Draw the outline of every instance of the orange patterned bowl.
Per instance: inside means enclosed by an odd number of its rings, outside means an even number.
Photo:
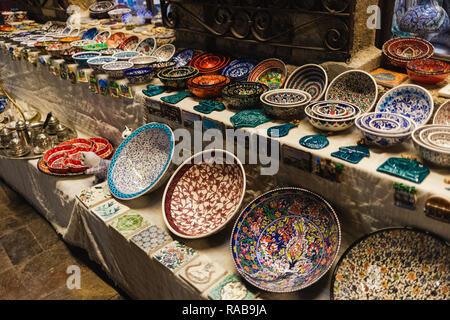
[[[412,80],[420,83],[431,84],[435,84],[444,81],[450,74],[450,65],[444,62],[430,59],[423,59],[419,60],[412,61],[407,64],[407,71],[409,76]]]
[[[59,42],[66,43],[70,43],[74,41],[77,41],[83,39],[80,37],[67,37],[59,39]]]
[[[206,99],[207,98],[212,98],[221,96],[223,88],[231,82],[230,78],[224,76],[218,75],[202,75],[197,77],[189,79],[187,84],[190,91],[195,95],[200,98]]]

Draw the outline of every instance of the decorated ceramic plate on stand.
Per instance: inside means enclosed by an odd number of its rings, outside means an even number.
[[[156,41],[154,37],[150,37],[146,38],[140,42],[138,44],[135,50],[144,56],[151,56],[156,47]]]
[[[288,78],[285,83],[284,88],[289,89],[296,89],[308,92],[312,97],[312,101],[318,101],[322,99],[324,95],[328,85],[328,77],[326,72],[324,68],[319,65],[313,64],[307,64],[296,69]]]
[[[231,249],[234,262],[240,274],[253,285],[263,290],[271,292],[291,292],[303,289],[315,283],[327,273],[336,258],[339,251],[341,239],[341,232],[338,218],[333,208],[322,197],[307,190],[298,188],[284,188],[271,191],[260,196],[247,205],[237,220],[231,235]]]
[[[282,88],[287,75],[287,71],[286,66],[283,61],[273,58],[272,59],[268,59],[261,62],[256,66],[248,77],[248,81],[255,82],[259,82],[264,84],[268,86],[270,90],[273,90]]]
[[[139,42],[139,38],[136,36],[132,36],[123,41],[119,47],[119,49],[121,49],[125,51],[135,51],[136,48]]]
[[[183,238],[194,239],[207,237],[221,230],[232,219],[239,209],[245,194],[246,184],[245,172],[242,164],[236,156],[224,150],[215,149],[201,152],[186,160],[173,174],[166,187],[163,197],[163,218],[170,231]]]
[[[353,243],[342,256],[334,270],[331,288],[331,298],[337,300],[450,300],[449,282],[450,266],[450,250],[445,241],[432,234],[419,230],[404,228],[393,228],[378,231],[362,238]]]

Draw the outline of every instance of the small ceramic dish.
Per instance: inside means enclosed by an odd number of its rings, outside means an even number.
[[[183,67],[172,67],[163,69],[158,72],[157,76],[164,85],[166,87],[175,90],[182,90],[186,88],[188,80],[197,76],[199,72],[196,68],[189,66]]]
[[[429,59],[424,59],[420,60],[416,60],[412,61],[407,64],[407,71],[409,76],[413,81],[421,83],[430,84],[435,84],[444,81],[450,74],[450,65],[442,61],[435,60]]]
[[[141,54],[143,56],[152,56],[152,54],[156,47],[156,41],[154,37],[148,37],[139,42],[135,50]]]
[[[203,99],[219,97],[222,93],[223,88],[230,83],[230,78],[219,75],[203,75],[194,78],[190,78],[187,83],[190,91],[196,96]]]
[[[450,167],[450,150],[446,151],[434,147],[424,143],[420,138],[420,135],[423,130],[429,130],[430,128],[441,131],[449,132],[449,126],[437,125],[426,125],[416,129],[412,134],[412,139],[415,147],[419,153],[422,159],[434,166],[448,168]]]
[[[96,42],[92,40],[76,40],[78,41],[71,42],[71,46],[76,47],[81,49],[82,48],[85,46],[95,44]]]
[[[327,73],[324,68],[319,65],[315,64],[306,64],[296,69],[292,73],[287,79],[285,83],[284,88],[289,89],[296,89],[308,92],[311,96],[313,102],[321,100],[325,94],[328,84],[328,77]]]
[[[52,156],[56,154],[63,153],[74,150],[77,147],[73,145],[61,145],[63,146],[58,146],[51,149],[45,152],[43,156],[43,160],[46,164]]]
[[[133,68],[128,70],[124,72],[124,75],[128,80],[131,84],[136,84],[149,83],[153,77],[154,76],[154,72],[152,68]]]
[[[120,61],[128,61],[132,58],[139,57],[140,55],[138,52],[134,51],[121,51],[116,53],[115,52],[112,56]]]
[[[434,110],[434,101],[429,91],[422,87],[417,85],[405,84],[396,87],[390,90],[383,95],[378,102],[375,111],[378,112],[386,112],[399,114],[408,117],[414,121],[416,128],[426,124],[430,119]]]
[[[222,230],[232,219],[238,211],[245,195],[246,185],[245,171],[241,162],[236,156],[226,150],[212,149],[198,153],[181,164],[172,176],[165,189],[162,202],[164,220],[169,230],[180,237],[188,239],[196,239],[208,237]]]
[[[450,151],[450,131],[437,131],[439,132],[434,132],[429,135],[428,138],[429,143],[433,146],[437,148],[441,148]]]
[[[294,120],[302,116],[303,109],[311,102],[311,95],[304,91],[292,89],[276,89],[274,90],[270,90],[261,95],[260,97],[265,113],[272,118],[286,120]]]
[[[56,153],[50,157],[46,163],[47,165],[49,170],[54,173],[58,173],[60,174],[67,173],[70,169],[65,165],[65,161],[67,157],[66,153]]]
[[[321,118],[332,119],[343,119],[352,117],[356,115],[357,110],[350,105],[343,103],[330,101],[321,102],[312,104],[310,108],[314,115]]]
[[[449,100],[440,106],[433,119],[433,124],[443,125],[447,125],[450,126],[450,100]]]
[[[73,173],[80,173],[85,171],[89,169],[89,167],[83,165],[82,161],[73,159],[71,158],[66,158],[63,163],[66,168],[68,168],[68,172],[69,171]],[[49,168],[51,171],[50,167]]]
[[[108,170],[108,185],[112,195],[119,199],[126,200],[130,200],[157,189],[169,178],[169,168],[173,158],[175,140],[173,132],[167,125],[159,123],[150,123],[137,129],[126,139],[122,143],[117,149],[113,157]]]
[[[223,88],[222,92],[223,102],[226,107],[231,109],[240,110],[253,109],[261,107],[261,103],[260,96],[269,90],[267,86],[261,83],[255,82],[234,82],[236,83],[231,83]]]
[[[117,62],[112,62],[102,65],[102,68],[111,78],[116,79],[123,78],[124,76],[124,72],[132,68],[133,68],[133,63],[126,61],[115,61]]]
[[[414,122],[407,117],[398,114],[373,112],[362,115],[360,121],[361,126],[369,131],[386,134],[403,134],[408,132],[412,132],[415,128]]]
[[[269,90],[273,90],[282,88],[286,79],[287,73],[286,66],[282,60],[271,58],[273,59],[268,59],[261,62],[256,66],[248,77],[248,81],[255,82],[259,82],[264,84],[268,86]]]
[[[104,56],[112,56],[116,53],[120,52],[124,52],[123,51],[117,48],[109,48],[105,50],[100,51],[102,52],[100,53]]]
[[[157,58],[159,62],[166,62],[170,60],[171,60],[175,53],[176,49],[174,45],[172,44],[166,44],[164,45],[159,47],[155,50],[153,51],[152,56],[153,56]]]
[[[108,49],[108,45],[104,43],[96,43],[88,45],[82,47],[83,50],[88,51],[97,51],[95,52],[101,51],[107,49]]]
[[[383,45],[382,50],[385,57],[387,58],[388,62],[395,66],[402,67],[406,67],[409,62],[413,60],[426,59],[431,57],[434,53],[434,48],[432,44],[428,41],[423,39],[411,37],[398,37],[400,38],[395,38],[388,41]]]
[[[87,51],[89,52],[80,52],[73,55],[72,54],[72,59],[81,67],[88,67],[87,60],[88,60],[95,57],[101,56],[101,53],[92,51],[91,52]]]
[[[340,119],[329,119],[318,117],[311,112],[310,106],[306,106],[304,109],[306,117],[312,126],[320,130],[330,132],[336,132],[343,131],[348,129],[354,125],[355,120],[361,113],[359,109],[356,105],[352,106],[357,109],[356,115],[352,117],[348,118]]]
[[[129,59],[129,61],[133,63],[135,67],[150,67],[151,65],[152,64],[158,61],[156,57],[150,56],[136,56]]]
[[[441,128],[432,126],[421,131],[419,135],[419,138],[421,142],[430,147],[433,148],[443,151],[450,151],[450,147],[449,146],[450,142],[444,141],[441,139],[437,140],[437,135],[435,138],[433,135],[438,133],[440,137],[446,137],[448,132],[450,131],[442,129]],[[432,136],[433,136],[434,137],[434,141],[430,141]]]
[[[325,99],[328,100],[348,102],[357,106],[360,108],[361,112],[370,112],[376,103],[378,95],[378,85],[372,75],[364,71],[358,70],[349,70],[336,77],[330,84],[325,95]]]
[[[87,63],[91,69],[93,69],[95,73],[100,73],[104,72],[102,68],[103,65],[107,63],[114,62],[118,61],[117,60],[116,58],[112,57],[102,56],[98,56],[100,57],[95,57],[88,60],[87,59]]]

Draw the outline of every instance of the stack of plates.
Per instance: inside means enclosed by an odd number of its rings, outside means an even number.
[[[350,103],[339,101],[333,101],[329,100],[312,104],[305,108],[305,113],[311,125],[320,130],[337,132],[345,130],[353,126],[355,120],[361,113],[361,109],[357,106]]]
[[[419,152],[421,157],[428,162],[439,167],[450,167],[450,126],[440,125],[428,125],[417,129],[412,133],[412,137],[414,145]]]
[[[190,66],[178,67],[174,67],[166,68],[159,71],[157,75],[158,77],[165,86],[175,90],[181,90],[186,88],[188,80],[192,78],[197,76],[199,72],[196,68]]]
[[[411,37],[402,37],[398,38],[395,38],[388,41],[384,44],[382,49],[383,53],[386,58],[392,65],[400,67],[406,67],[409,62],[414,60],[425,59],[430,58],[434,53],[434,49],[433,45],[429,42],[423,39]]]
[[[208,75],[203,75],[192,78],[189,79],[187,84],[190,91],[195,95],[200,98],[206,99],[209,98],[213,98],[221,96],[222,90],[224,87],[230,83],[230,78],[220,75],[215,75],[212,74]]]
[[[261,95],[260,99],[263,105],[265,113],[269,116],[276,119],[290,120],[294,120],[300,117],[303,110],[311,101],[312,98],[310,94],[306,92],[301,90],[291,89],[278,89],[274,90],[271,90]]]

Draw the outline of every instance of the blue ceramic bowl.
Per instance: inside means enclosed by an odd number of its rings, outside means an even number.
[[[415,127],[414,122],[408,118],[402,115],[383,112],[375,112],[373,113],[367,113],[362,116],[360,122],[362,127],[366,128],[367,130],[384,134],[403,134],[412,131]]]
[[[72,59],[81,67],[87,68],[88,67],[87,60],[91,59],[92,58],[101,56],[101,54],[100,52],[88,51],[86,52],[82,52],[72,55]]]
[[[128,80],[131,84],[137,84],[146,83],[150,82],[154,75],[154,72],[152,68],[151,68],[145,67],[147,68],[136,68],[130,69],[124,72],[124,75]]]

